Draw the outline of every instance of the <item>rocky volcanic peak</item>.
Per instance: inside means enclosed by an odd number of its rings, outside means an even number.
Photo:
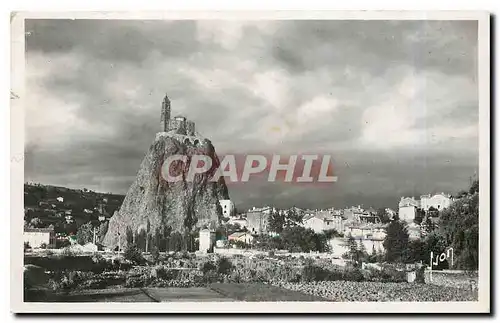
[[[198,138],[188,138],[175,132],[159,132],[142,162],[136,178],[129,189],[121,207],[110,220],[108,231],[103,242],[106,247],[115,248],[120,242],[123,248],[127,242],[126,236],[131,232],[137,233],[142,230],[149,232],[149,236],[162,235],[166,232],[177,232],[184,234],[205,226],[215,227],[220,221],[220,215],[218,205],[219,199],[229,199],[228,191],[222,176],[218,182],[212,182],[211,177],[215,169],[219,164],[215,149],[209,140]],[[162,175],[163,162],[171,155],[184,155],[188,156],[188,162],[180,167],[181,181],[173,182],[167,182]],[[191,157],[196,154],[203,154],[212,158],[213,166],[212,171],[202,174],[196,174],[193,181],[186,180]]]

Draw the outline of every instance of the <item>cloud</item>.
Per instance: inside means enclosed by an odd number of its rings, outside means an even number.
[[[478,165],[477,23],[471,21],[170,21],[26,20],[26,55],[27,88],[26,125],[26,178],[32,180],[125,193],[158,129],[161,101],[167,92],[172,102],[173,114],[182,114],[195,121],[198,132],[212,140],[218,153],[258,153],[295,154],[304,152],[333,155],[340,182],[329,188],[293,188],[285,185],[255,182],[231,187],[231,197],[240,205],[296,202],[320,207],[334,204],[339,206],[360,200],[381,204],[397,200],[402,192],[440,188],[444,190],[462,189]]]
[[[449,113],[455,110],[460,103],[478,107],[476,86],[465,77],[450,76],[434,71],[425,71],[421,72],[411,68],[403,68],[398,73],[391,72],[384,76],[384,82],[388,82],[387,87],[393,89],[372,100],[377,104],[368,107],[363,114],[363,134],[361,138],[361,143],[371,147],[388,148],[395,146],[421,146],[431,148],[435,145],[444,145],[457,138],[478,140],[477,122],[464,118],[449,119]]]

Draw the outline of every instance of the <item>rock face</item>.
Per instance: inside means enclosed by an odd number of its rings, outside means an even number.
[[[217,202],[221,199],[229,199],[229,194],[223,176],[217,181],[212,181],[212,176],[219,163],[214,147],[209,140],[200,138],[191,138],[175,133],[159,132],[142,162],[136,178],[129,189],[121,207],[110,220],[108,230],[103,241],[105,247],[116,248],[119,244],[122,249],[130,242],[130,236],[144,232],[151,237],[165,237],[177,232],[183,235],[204,227],[216,227],[220,222],[221,212]],[[193,180],[187,180],[191,157],[196,154],[202,154],[208,156],[212,159],[212,169],[206,173],[196,174]],[[175,171],[171,171],[171,176],[182,175],[182,180],[174,182],[168,182],[163,178],[162,171],[163,163],[168,157],[174,155],[185,155],[188,159],[187,163],[179,163]]]

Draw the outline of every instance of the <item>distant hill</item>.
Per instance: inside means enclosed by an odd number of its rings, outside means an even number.
[[[84,189],[74,189],[63,187],[39,184],[24,184],[24,200],[25,216],[24,214],[25,225],[33,227],[47,227],[52,224],[57,232],[64,232],[68,233],[75,232],[79,226],[90,221],[99,226],[99,216],[105,216],[107,220],[112,216],[115,211],[119,209],[124,199],[124,195],[96,192]],[[70,221],[65,220],[68,215],[72,218]]]

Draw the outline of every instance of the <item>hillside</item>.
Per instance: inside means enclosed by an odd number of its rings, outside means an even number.
[[[37,184],[24,184],[24,202],[25,216],[24,214],[25,225],[37,228],[43,228],[53,224],[56,232],[74,233],[78,227],[87,222],[91,221],[97,226],[99,222],[99,216],[103,216],[107,219],[120,207],[124,199],[124,195],[97,192],[56,186]]]

